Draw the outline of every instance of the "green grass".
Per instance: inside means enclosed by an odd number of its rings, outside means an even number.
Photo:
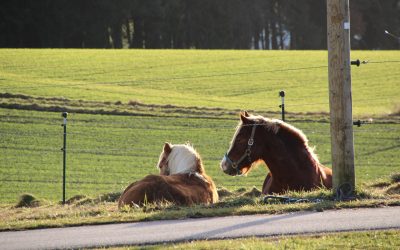
[[[398,249],[400,242],[400,230],[387,230],[385,231],[373,231],[355,232],[333,233],[305,236],[273,237],[263,238],[254,237],[236,239],[214,240],[193,241],[184,243],[172,243],[157,245],[135,247],[111,248],[112,249],[222,249],[295,249],[307,249],[305,250],[317,249]]]
[[[156,164],[164,142],[181,143],[190,141],[202,156],[208,174],[212,176],[217,185],[226,187],[233,190],[242,187],[261,187],[267,171],[264,166],[260,166],[244,177],[233,177],[223,174],[219,167],[219,162],[227,149],[237,123],[237,119],[212,119],[127,116],[116,116],[77,114],[70,114],[68,123],[67,152],[67,198],[79,194],[93,195],[121,190],[130,183],[152,173],[157,173]],[[0,132],[1,136],[0,147],[1,202],[15,202],[21,193],[30,193],[49,200],[61,200],[62,187],[62,126],[61,113],[16,110],[10,109],[0,109]],[[400,124],[380,123],[355,128],[356,174],[358,184],[388,177],[391,173],[400,173],[399,146]],[[321,162],[330,167],[330,147],[329,124],[325,122],[310,122],[301,121],[292,123],[308,134],[311,145],[315,146]]]
[[[330,166],[330,141],[328,117],[325,113],[311,114],[307,112],[328,112],[327,51],[215,51],[181,50],[30,50],[0,49],[0,186],[0,203],[15,203],[21,193],[30,193],[42,199],[59,202],[62,192],[62,126],[61,110],[69,111],[67,154],[67,198],[80,194],[92,195],[123,190],[129,183],[158,171],[155,167],[164,142],[181,143],[188,141],[192,142],[203,158],[207,172],[215,181],[217,185],[233,190],[242,187],[261,187],[267,171],[263,165],[254,170],[246,177],[234,178],[222,174],[218,165],[229,144],[238,120],[237,115],[239,109],[254,110],[259,114],[275,118],[280,118],[278,90],[285,89],[287,93],[286,106],[289,121],[304,131],[323,163]],[[369,182],[400,172],[400,130],[399,117],[392,114],[398,111],[400,91],[398,84],[400,51],[354,51],[351,57],[371,61],[367,64],[353,68],[353,94],[355,118],[374,116],[374,123],[355,129],[356,175],[358,184]]]
[[[373,185],[364,185],[356,190],[356,200],[345,202],[334,201],[332,191],[323,189],[310,192],[289,192],[284,195],[291,197],[314,200],[319,199],[319,202],[281,204],[278,200],[264,200],[258,189],[241,188],[233,191],[229,191],[225,189],[219,189],[220,202],[210,205],[198,205],[187,207],[177,206],[171,203],[146,204],[142,207],[125,207],[119,210],[115,201],[119,198],[119,193],[113,193],[90,197],[79,195],[68,200],[66,205],[42,200],[32,197],[35,203],[12,205],[0,204],[0,231],[34,229],[43,228],[101,224],[110,223],[148,221],[193,218],[238,215],[267,214],[279,214],[300,211],[321,211],[332,209],[396,206],[400,206],[400,183],[393,180],[376,181]]]
[[[126,102],[133,100],[148,104],[208,107],[217,107],[229,109],[248,109],[270,111],[278,111],[279,100],[277,92],[283,89],[287,91],[286,107],[289,112],[328,112],[328,92],[327,51],[213,51],[191,50],[26,50],[1,49],[0,54],[0,81],[1,91],[43,97],[63,97],[75,100],[106,101],[114,102],[119,101]],[[388,114],[398,110],[400,90],[398,86],[400,58],[400,51],[354,51],[351,58],[365,60],[370,64],[352,68],[353,99],[354,115],[359,116]]]

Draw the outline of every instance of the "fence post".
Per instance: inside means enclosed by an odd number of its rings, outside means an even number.
[[[353,137],[352,103],[350,57],[350,23],[349,0],[327,0],[328,60],[330,115],[332,168],[333,174],[333,188],[337,195],[337,200],[349,199],[353,197],[355,184],[354,154]]]
[[[281,105],[278,106],[281,108],[282,121],[285,121],[285,103],[284,105],[285,91],[283,90],[279,92],[279,96],[281,97]]]
[[[63,120],[63,125],[62,123],[63,129],[63,148],[61,149],[63,152],[63,188],[62,203],[65,204],[66,190],[66,145],[67,127],[67,118],[68,114],[67,112],[63,112],[62,114]]]

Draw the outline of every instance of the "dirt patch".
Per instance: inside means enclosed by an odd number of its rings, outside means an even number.
[[[76,195],[72,197],[66,201],[64,202],[67,204],[73,204],[88,198],[87,196],[83,195]]]
[[[400,173],[398,174],[394,174],[389,178],[391,178],[391,182],[394,183],[399,183],[400,181]]]
[[[396,183],[396,184],[391,185],[386,191],[387,194],[392,195],[400,195],[400,183]]]
[[[0,98],[4,100],[0,104],[0,108],[28,110],[56,112],[69,112],[91,114],[116,115],[131,116],[139,116],[178,117],[182,116],[220,119],[235,114],[235,115],[240,111],[219,108],[193,107],[178,106],[169,104],[165,105],[145,104],[137,100],[131,100],[126,103],[119,101],[112,102],[108,101],[102,102],[95,101],[73,100],[65,98],[55,98],[37,97],[19,94],[4,93],[0,93]]]
[[[144,103],[139,100],[131,100],[126,103],[119,100],[115,101],[97,101],[77,100],[60,97],[39,97],[20,94],[4,93],[0,93],[0,108],[28,110],[56,112],[71,112],[87,114],[117,115],[128,116],[140,116],[163,117],[175,118],[179,117],[190,118],[217,119],[237,119],[238,113],[242,110],[238,109],[227,109],[219,107],[180,106],[169,104],[159,105],[161,104],[148,104]],[[325,112],[301,113],[296,113],[286,112],[286,118],[292,122],[307,122],[309,121],[325,123],[329,122],[329,114]],[[396,116],[392,114],[384,117],[379,117],[375,123],[399,123],[400,115]],[[266,110],[246,110],[251,113],[262,114],[268,117],[276,117],[281,112]]]
[[[235,193],[231,192],[225,188],[219,188],[217,191],[220,199],[221,198],[232,196]]]
[[[374,188],[383,188],[387,187],[391,185],[389,182],[377,182],[379,183],[375,183],[371,185],[370,186]]]
[[[253,187],[251,191],[250,189],[250,191],[243,194],[243,196],[248,197],[257,197],[261,196],[262,192],[255,187]]]
[[[17,208],[26,207],[36,207],[40,206],[40,202],[38,201],[36,197],[35,197],[31,194],[22,194],[20,197],[18,202],[15,207]]]

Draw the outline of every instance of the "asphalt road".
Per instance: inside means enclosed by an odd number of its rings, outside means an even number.
[[[278,215],[262,215],[240,216],[161,221],[117,224],[34,230],[10,232],[0,232],[0,249],[54,249],[94,247],[128,245],[151,244],[165,242],[177,242],[204,239],[213,239],[232,238],[250,236],[270,236],[345,231],[400,228],[400,207],[389,207],[385,208],[378,208],[335,210],[320,212],[300,212]]]

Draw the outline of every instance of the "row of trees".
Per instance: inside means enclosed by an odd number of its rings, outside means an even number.
[[[6,0],[0,2],[0,47],[57,48],[177,48],[227,49],[326,49],[326,0],[153,0]],[[400,34],[400,0],[351,0],[352,47],[356,49],[396,49],[400,47],[399,40],[384,34],[386,29],[396,34]]]

